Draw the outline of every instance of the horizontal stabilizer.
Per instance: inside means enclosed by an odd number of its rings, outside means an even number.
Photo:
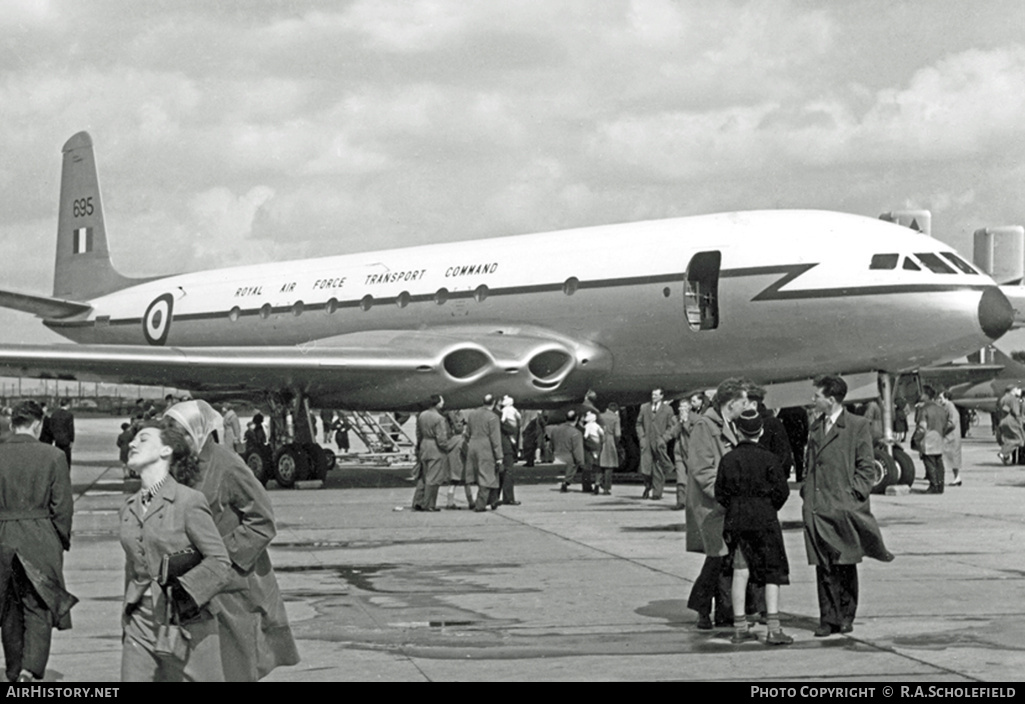
[[[0,306],[34,314],[42,318],[55,319],[64,318],[87,313],[93,308],[88,304],[15,292],[0,290]]]

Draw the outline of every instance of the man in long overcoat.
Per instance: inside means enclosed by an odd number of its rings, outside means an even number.
[[[944,467],[950,469],[952,473],[952,480],[947,482],[947,486],[960,486],[962,482],[960,471],[962,463],[962,452],[961,419],[958,409],[948,396],[948,392],[944,390],[939,393],[939,402],[947,412],[949,422],[943,437],[943,459]]]
[[[585,460],[584,454],[583,435],[576,425],[577,416],[575,410],[571,409],[566,414],[563,423],[547,426],[547,432],[550,437],[554,461],[565,465],[566,469],[560,489],[563,493],[568,492],[570,484],[574,481],[576,474],[583,469]]]
[[[691,552],[704,553],[706,557],[699,575],[693,585],[688,601],[688,607],[698,613],[698,628],[704,630],[713,628],[712,613],[714,601],[715,621],[718,625],[731,625],[733,620],[730,580],[723,575],[723,558],[728,552],[723,538],[724,508],[715,498],[715,485],[719,463],[723,456],[739,442],[732,424],[748,406],[746,380],[732,378],[719,383],[713,404],[693,423],[688,445],[686,507],[686,549]]]
[[[50,434],[53,444],[65,454],[68,467],[70,472],[71,463],[72,447],[75,440],[75,430],[74,417],[70,410],[70,399],[61,399],[58,409],[53,412],[49,419]]]
[[[663,389],[657,388],[651,391],[651,402],[641,406],[635,426],[640,448],[640,471],[644,477],[645,485],[643,497],[659,501],[662,497],[666,476],[672,472],[673,466],[668,453],[668,444],[674,437],[677,431],[675,415],[669,403],[663,401]]]
[[[63,551],[69,550],[73,510],[69,472],[63,452],[37,440],[43,421],[42,408],[34,402],[28,401],[17,406],[12,415],[12,433],[0,447],[0,608],[3,612],[2,639],[8,681],[43,678],[48,660],[53,628],[66,629],[71,627],[70,610],[76,600],[64,590]]]
[[[809,563],[815,566],[821,622],[814,635],[820,637],[852,631],[858,602],[857,564],[866,556],[883,561],[891,561],[894,557],[885,547],[879,528],[871,511],[869,498],[874,476],[872,443],[868,421],[844,410],[842,402],[847,392],[847,384],[836,375],[816,378],[813,404],[821,414],[810,427],[806,476],[801,490],[806,547]]]
[[[194,487],[205,495],[228,552],[239,588],[216,596],[212,602],[217,608],[222,659],[226,681],[257,681],[277,667],[298,664],[299,656],[288,622],[282,598],[267,550],[277,531],[269,495],[237,453],[217,443],[212,436],[221,421],[221,415],[205,401],[185,401],[165,411],[165,419],[172,419],[188,433],[199,452],[199,479]]]
[[[502,463],[502,448],[499,416],[495,412],[495,399],[490,393],[484,397],[482,405],[467,412],[466,417],[467,451],[467,468],[476,479],[478,490],[474,508],[475,512],[484,512],[489,504],[493,510],[498,507],[500,499],[497,467]]]
[[[432,395],[430,401],[430,406],[418,415],[416,429],[418,443],[419,477],[413,506],[414,510],[429,511],[438,511],[437,498],[440,486],[449,480],[448,451],[462,442],[458,437],[453,441],[449,436],[449,423],[440,410],[444,407],[444,399],[439,395]]]

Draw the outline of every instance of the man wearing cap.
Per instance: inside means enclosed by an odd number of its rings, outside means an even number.
[[[877,522],[871,512],[869,497],[874,478],[873,453],[869,421],[845,411],[842,404],[847,392],[847,384],[838,376],[822,376],[815,379],[813,403],[820,415],[810,427],[806,476],[801,490],[806,549],[810,565],[815,565],[821,623],[813,635],[820,637],[852,631],[858,602],[858,584],[857,565],[864,556],[888,562],[895,558],[885,547]]]
[[[499,416],[495,412],[496,399],[490,394],[486,394],[481,405],[467,412],[466,417],[467,453],[467,472],[476,479],[478,490],[474,508],[474,512],[484,512],[489,504],[493,510],[498,508],[500,499],[497,467],[501,466],[503,455]]]

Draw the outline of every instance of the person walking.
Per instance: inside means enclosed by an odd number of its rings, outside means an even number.
[[[641,406],[635,426],[640,448],[640,471],[644,477],[645,487],[642,498],[661,501],[666,477],[673,469],[668,452],[668,444],[676,434],[675,415],[670,405],[663,400],[664,393],[662,388],[654,388],[651,393],[651,401]]]
[[[731,592],[735,631],[731,640],[735,644],[756,639],[745,616],[748,582],[763,588],[766,605],[768,630],[766,645],[789,645],[794,639],[782,632],[779,614],[779,586],[789,583],[789,567],[781,528],[777,514],[790,496],[787,474],[777,456],[758,442],[764,431],[763,417],[759,411],[750,409],[743,412],[736,422],[739,444],[722,458],[715,482],[715,497],[725,510],[723,537],[729,553],[727,572],[732,574]]]
[[[687,606],[698,613],[697,627],[702,630],[713,629],[712,613],[714,603],[715,617],[714,624],[724,626],[733,624],[733,614],[729,580],[723,573],[723,558],[728,554],[723,537],[724,510],[715,497],[715,483],[721,458],[736,446],[738,440],[732,423],[752,405],[747,398],[748,381],[732,377],[720,383],[710,407],[695,422],[692,428],[688,450],[686,505],[686,551],[705,553],[705,558],[701,571],[692,588]]]
[[[199,475],[194,487],[206,497],[218,530],[226,545],[237,585],[232,591],[217,595],[213,601],[218,623],[225,681],[257,681],[277,667],[298,664],[299,658],[267,547],[276,535],[276,524],[269,495],[237,453],[218,443],[213,437],[222,418],[205,400],[180,402],[165,412],[164,422],[176,425],[186,432],[194,448],[198,448]]]
[[[9,682],[43,680],[49,657],[53,627],[62,630],[71,628],[70,610],[77,600],[65,590],[63,571],[63,552],[70,549],[73,508],[70,479],[65,457],[61,451],[38,441],[44,417],[41,407],[33,401],[25,401],[14,408],[11,419],[12,433],[0,447],[0,604],[2,608],[0,632],[6,664],[6,675]]]
[[[842,404],[847,392],[847,384],[838,376],[819,376],[814,382],[813,405],[820,415],[812,425],[809,434],[807,473],[801,491],[806,550],[809,564],[815,566],[820,618],[815,637],[824,637],[834,633],[852,632],[858,604],[858,584],[857,565],[865,555],[888,563],[895,558],[885,547],[877,522],[871,512],[870,495],[874,477],[874,457],[868,421],[845,411]]]
[[[474,478],[478,486],[478,490],[473,511],[484,512],[489,505],[494,510],[498,508],[500,502],[499,487],[500,489],[497,467],[501,466],[503,455],[499,415],[495,413],[495,398],[490,394],[486,394],[481,405],[467,412],[466,417],[467,451],[467,469]]]
[[[74,417],[70,410],[70,400],[65,398],[60,401],[58,409],[53,412],[49,419],[49,427],[50,437],[54,446],[64,452],[69,470],[72,465],[72,446],[75,440],[75,426]]]
[[[944,447],[944,435],[952,425],[946,409],[937,403],[934,388],[926,384],[922,390],[922,402],[916,413],[916,429],[913,438],[922,459],[929,484],[926,494],[944,494],[944,481],[945,477],[943,457]]]
[[[218,624],[211,610],[211,600],[231,582],[232,571],[226,546],[215,524],[205,495],[187,485],[196,479],[197,459],[185,433],[178,427],[149,425],[142,428],[130,443],[129,466],[140,475],[141,489],[126,500],[119,511],[120,541],[126,557],[125,588],[122,610],[122,645],[121,680],[126,682],[225,681]],[[162,561],[169,555],[190,549],[199,554],[195,565],[174,579],[161,584]],[[171,643],[180,626],[186,641],[176,650]]]

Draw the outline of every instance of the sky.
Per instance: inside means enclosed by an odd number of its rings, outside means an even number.
[[[906,208],[931,210],[933,235],[971,257],[973,232],[980,227],[1025,224],[1025,207],[1019,197],[1025,173],[1025,4],[1017,0],[680,1],[660,0],[377,0],[290,2],[267,0],[5,0],[0,25],[0,288],[51,295],[62,145],[76,131],[89,131],[96,150],[109,243],[116,268],[128,276],[146,276],[412,245],[735,210],[771,208],[817,208],[869,215]],[[30,343],[61,341],[28,314],[0,310],[0,341]]]

